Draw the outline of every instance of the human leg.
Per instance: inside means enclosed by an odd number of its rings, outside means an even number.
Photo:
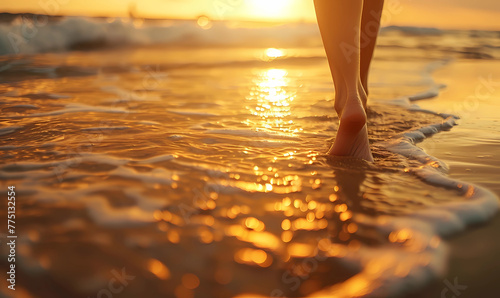
[[[366,125],[366,114],[363,104],[366,100],[366,95],[360,86],[360,29],[363,4],[363,0],[314,0],[317,18],[335,87],[336,92],[335,99],[335,107],[340,119],[340,123],[334,143],[330,149],[329,154],[342,156],[346,155],[358,157],[371,161],[373,160],[368,141]]]
[[[367,95],[368,95],[368,76],[370,64],[372,59],[380,26],[380,20],[382,15],[384,0],[364,0],[361,20],[360,47],[361,45],[360,58],[360,75],[361,83]],[[366,100],[364,103],[366,109]]]

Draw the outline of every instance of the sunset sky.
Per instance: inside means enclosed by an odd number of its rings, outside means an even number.
[[[166,18],[194,18],[200,15],[206,15],[213,19],[234,20],[294,21],[306,21],[311,22],[315,20],[313,0],[139,0],[135,1],[113,0],[19,0],[15,1],[1,1],[0,6],[0,12],[27,12],[55,14],[114,16],[127,16],[129,9],[134,2],[136,14],[141,17]],[[448,28],[477,29],[500,29],[500,1],[496,0],[386,0],[384,25],[405,25]]]

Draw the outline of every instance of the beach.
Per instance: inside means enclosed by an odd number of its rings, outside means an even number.
[[[191,20],[145,23],[116,19],[71,18],[45,26],[14,54],[5,42],[0,59],[0,138],[0,187],[16,186],[17,284],[16,297],[97,297],[110,294],[122,297],[442,297],[453,293],[445,280],[467,286],[459,297],[488,297],[496,294],[497,248],[499,177],[500,157],[497,153],[500,140],[498,115],[500,85],[498,32],[389,27],[382,30],[371,71],[368,117],[368,129],[375,162],[325,155],[339,126],[333,107],[334,89],[316,24],[295,24],[270,27],[216,23],[204,27]],[[58,32],[56,43],[42,43],[53,32]],[[14,298],[2,279],[1,294]],[[4,33],[22,29],[1,24]],[[2,258],[0,266],[7,268],[8,262]]]
[[[433,76],[435,80],[447,84],[447,92],[442,92],[439,97],[434,100],[421,103],[422,107],[452,112],[462,117],[460,125],[448,132],[435,136],[435,141],[431,144],[422,143],[422,147],[432,151],[433,155],[447,162],[450,166],[450,176],[462,180],[470,181],[489,188],[498,196],[500,196],[498,167],[500,163],[496,148],[500,136],[498,132],[500,127],[494,113],[498,108],[499,93],[498,88],[498,62],[494,63],[483,61],[468,61],[460,60],[445,68],[436,72]],[[460,285],[468,286],[466,290],[462,292],[460,297],[488,297],[499,291],[496,274],[500,265],[500,261],[496,254],[500,245],[494,235],[500,228],[500,219],[497,214],[492,221],[484,225],[479,225],[460,235],[452,237],[448,240],[451,246],[450,263],[449,271],[445,278],[452,282],[457,277]],[[418,295],[438,297],[446,287],[441,281],[437,281],[431,290]],[[481,96],[474,96],[477,92],[481,92]],[[464,140],[457,143],[452,140]],[[471,99],[473,95],[477,100]]]

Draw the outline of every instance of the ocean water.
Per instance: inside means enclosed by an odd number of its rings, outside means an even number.
[[[454,126],[458,117],[419,108],[414,102],[435,96],[446,86],[432,79],[432,73],[456,59],[497,59],[499,43],[497,32],[440,31],[411,28],[388,28],[383,31],[374,61],[370,88],[369,131],[375,163],[325,155],[339,125],[333,107],[333,86],[316,27],[308,24],[258,28],[216,23],[206,30],[191,22],[146,23],[135,21],[70,18],[41,25],[31,24],[37,34],[23,36],[23,20],[1,25],[2,36],[22,36],[14,44],[6,38],[1,40],[0,75],[0,116],[1,186],[16,186],[17,284],[16,297],[103,297],[109,293],[125,297],[365,297],[397,296],[416,291],[446,272],[448,247],[441,237],[461,231],[468,225],[486,221],[497,211],[497,197],[483,188],[447,177],[448,165],[418,147],[418,143]],[[2,295],[11,295],[2,280]]]

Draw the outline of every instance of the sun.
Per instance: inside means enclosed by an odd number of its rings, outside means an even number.
[[[285,13],[286,13],[290,6],[290,0],[249,0],[248,3],[253,14],[260,17],[279,17],[277,18],[283,17]]]

